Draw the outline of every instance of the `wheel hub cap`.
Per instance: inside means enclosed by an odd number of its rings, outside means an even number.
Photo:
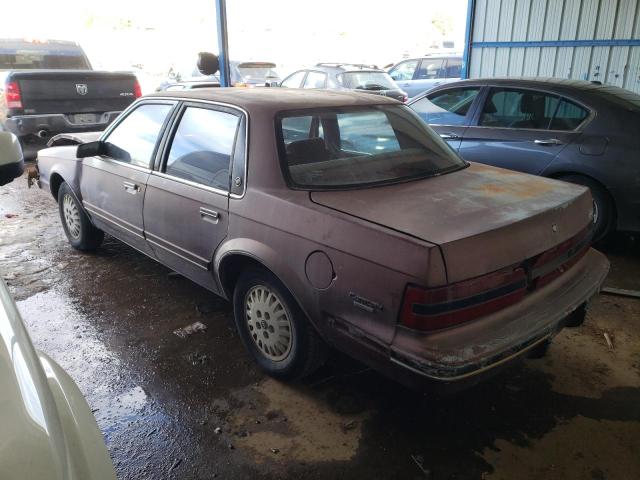
[[[76,204],[72,196],[68,193],[63,196],[63,209],[64,219],[69,233],[74,239],[78,239],[80,236],[80,213]]]
[[[263,355],[273,361],[283,361],[290,353],[292,342],[292,327],[288,312],[277,295],[266,286],[259,285],[251,288],[245,298],[245,317],[251,338]]]

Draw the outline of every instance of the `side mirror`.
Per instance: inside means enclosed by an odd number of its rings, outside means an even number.
[[[11,182],[16,178],[22,175],[24,168],[23,152],[18,139],[13,133],[7,132],[0,132],[0,186],[4,185]]]
[[[213,75],[218,72],[219,68],[219,58],[215,55],[211,53],[207,52],[200,52],[198,55],[197,65],[198,71],[204,75],[209,76]]]
[[[106,155],[107,151],[105,142],[100,141],[96,141],[78,145],[76,153],[76,158],[84,158],[96,156]]]

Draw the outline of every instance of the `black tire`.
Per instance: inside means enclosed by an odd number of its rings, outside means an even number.
[[[546,340],[529,351],[527,357],[533,359],[540,359],[545,357],[552,342],[551,340]]]
[[[93,225],[73,192],[65,181],[59,186],[58,195],[59,212],[62,224],[66,237],[73,248],[84,251],[94,250],[99,247],[104,238],[104,232],[100,230]],[[67,219],[73,217],[72,221]]]
[[[594,213],[597,217],[595,222],[594,231],[594,242],[602,240],[613,232],[615,224],[615,208],[612,200],[608,192],[597,182],[587,177],[579,175],[568,175],[560,177],[560,180],[589,187],[594,201]]]
[[[233,300],[235,322],[242,341],[261,369],[271,376],[285,380],[290,380],[302,378],[310,374],[323,364],[326,358],[326,346],[286,287],[270,272],[264,269],[252,268],[241,273],[234,289]],[[290,343],[285,343],[288,330]],[[282,310],[278,309],[277,302],[282,306]]]

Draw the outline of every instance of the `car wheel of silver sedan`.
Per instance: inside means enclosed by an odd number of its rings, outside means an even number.
[[[58,194],[59,212],[64,231],[70,244],[75,248],[79,250],[92,250],[98,247],[102,242],[104,237],[104,233],[93,225],[87,215],[82,208],[74,193],[65,181],[59,187]]]
[[[241,273],[234,290],[234,314],[236,326],[245,346],[262,369],[271,375],[283,379],[299,378],[309,374],[322,364],[325,358],[326,348],[323,342],[291,294],[273,274],[263,269],[253,268]]]

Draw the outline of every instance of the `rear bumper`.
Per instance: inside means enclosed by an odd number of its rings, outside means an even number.
[[[96,113],[97,122],[93,123],[74,123],[71,116],[66,114],[24,115],[13,116],[6,119],[4,125],[6,129],[19,137],[23,137],[29,135],[34,135],[43,130],[50,136],[60,133],[71,132],[79,132],[103,130],[122,112],[118,111],[110,111],[112,112]]]
[[[501,367],[522,356],[538,345],[550,339],[562,329],[570,315],[599,291],[609,269],[609,261],[600,253],[591,248],[584,257],[562,276],[539,290],[531,293],[519,303],[480,320],[431,334],[424,334],[400,327],[390,349],[390,359],[398,376],[408,384],[425,383],[454,386],[456,390],[474,384]]]

